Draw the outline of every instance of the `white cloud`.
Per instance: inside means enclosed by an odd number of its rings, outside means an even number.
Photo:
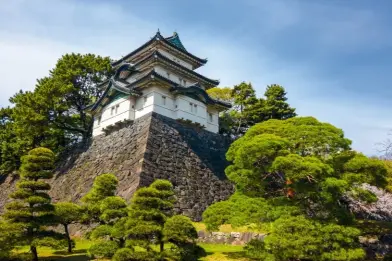
[[[152,17],[146,16],[142,19],[133,15],[131,10],[126,10],[112,3],[87,2],[37,0],[34,5],[29,1],[7,1],[8,5],[0,13],[9,15],[0,19],[7,19],[15,24],[8,25],[12,30],[0,26],[0,68],[2,75],[0,106],[6,105],[9,97],[20,89],[27,90],[33,89],[37,78],[45,77],[61,55],[70,52],[89,52],[119,58],[148,40],[159,26],[165,35],[174,29],[178,30],[186,47],[197,55],[210,58],[208,64],[198,70],[212,78],[219,78],[225,87],[244,81],[251,81],[257,89],[259,96],[263,93],[265,85],[278,82],[287,88],[289,95],[289,101],[297,110],[300,115],[312,115],[323,121],[327,121],[344,129],[348,137],[354,140],[354,148],[370,154],[374,154],[374,143],[383,140],[389,126],[384,115],[377,113],[377,109],[357,103],[350,103],[336,96],[336,100],[327,100],[318,94],[318,90],[339,86],[339,81],[320,78],[316,67],[308,63],[291,62],[261,44],[257,46],[257,52],[222,34],[217,36],[210,30],[205,30],[201,27],[187,25],[175,26],[166,24],[162,25],[155,24]],[[285,5],[280,1],[270,5],[268,15],[259,21],[270,21],[270,33],[275,30],[279,31],[294,26],[303,21],[302,12],[296,5]],[[333,32],[326,29],[320,34],[327,43],[330,39],[334,40]],[[335,34],[339,35],[353,27],[349,24]],[[279,10],[285,14],[281,20]],[[263,24],[266,29],[269,25]]]

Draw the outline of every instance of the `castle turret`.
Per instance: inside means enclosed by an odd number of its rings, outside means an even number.
[[[151,39],[138,48],[112,64],[116,71],[113,77],[100,86],[105,90],[103,96],[93,105],[88,109],[94,117],[93,137],[102,134],[102,129],[124,120],[135,120],[149,113],[154,112],[173,119],[180,119],[189,120],[204,126],[206,130],[215,133],[219,131],[218,117],[220,112],[230,108],[230,104],[211,98],[205,91],[218,85],[219,81],[207,77],[196,72],[197,68],[207,63],[207,59],[202,59],[188,52],[176,31],[172,36],[165,38],[158,32]]]

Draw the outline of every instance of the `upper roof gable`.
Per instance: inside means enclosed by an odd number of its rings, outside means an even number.
[[[174,32],[173,36],[172,36],[165,38],[167,40],[171,43],[184,51],[187,51],[181,41],[178,34],[176,33],[178,32]]]
[[[141,46],[135,50],[128,54],[122,58],[112,63],[112,66],[116,66],[120,64],[139,52],[148,46],[158,41],[160,41],[170,47],[176,50],[185,56],[187,56],[192,60],[196,62],[200,65],[205,65],[203,64],[207,63],[207,59],[203,59],[196,56],[188,52],[183,45],[177,33],[176,32],[173,36],[166,38],[165,38],[161,35],[159,31],[158,31],[155,36],[151,38],[151,39]]]

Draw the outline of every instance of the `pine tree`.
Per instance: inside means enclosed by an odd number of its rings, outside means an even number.
[[[82,215],[82,208],[78,205],[74,203],[70,202],[60,202],[56,204],[55,205],[55,211],[56,219],[59,224],[63,225],[65,233],[66,238],[68,243],[68,252],[72,254],[72,245],[73,247],[72,241],[70,237],[68,226],[71,224],[78,222],[81,219]]]
[[[135,252],[134,256],[147,255],[139,258],[158,258],[162,260],[164,253],[164,239],[163,230],[165,222],[168,217],[172,216],[174,199],[174,193],[172,185],[169,181],[163,180],[156,180],[148,187],[138,189],[131,201],[129,216],[125,226],[127,230],[127,246],[131,247],[133,250],[137,247],[145,249],[148,254],[141,252]],[[157,243],[160,247],[159,252],[156,252],[153,247]]]
[[[265,111],[264,113],[266,118],[263,120],[274,119],[278,119],[282,120],[294,117],[296,117],[295,108],[291,108],[287,101],[286,93],[285,89],[281,86],[276,84],[268,85],[264,95],[266,97],[265,104]]]
[[[114,197],[118,182],[117,178],[112,174],[102,174],[95,179],[91,189],[82,199],[86,213],[84,219],[91,221],[100,223],[91,233],[91,238],[95,240],[99,239],[99,242],[91,246],[89,250],[90,257],[111,258],[118,248],[121,248],[125,246],[125,225],[127,213],[127,205],[124,199],[118,196]]]
[[[196,240],[198,236],[197,232],[191,221],[188,217],[180,215],[176,215],[167,219],[164,225],[163,233],[164,237],[164,241],[172,244],[171,248],[167,252],[167,256],[171,257],[174,260],[194,261],[199,260],[199,257],[205,255],[204,249],[198,246],[197,245]]]
[[[54,206],[51,203],[51,199],[47,192],[51,186],[42,180],[53,178],[53,173],[55,155],[51,150],[44,148],[37,148],[30,151],[27,155],[23,157],[20,172],[21,179],[16,184],[17,189],[14,193],[10,194],[10,198],[14,199],[14,201],[6,205],[6,211],[4,215],[5,219],[12,224],[17,224],[23,227],[23,239],[20,243],[28,244],[34,261],[38,261],[37,246],[56,246],[63,237],[62,235],[45,229],[46,226],[55,224]]]
[[[87,194],[83,196],[81,200],[83,204],[84,211],[84,215],[82,220],[86,222],[100,222],[101,210],[100,212],[101,203],[104,199],[108,197],[115,196],[116,188],[117,190],[118,181],[115,175],[111,174],[100,174],[94,181],[93,185],[91,189]]]

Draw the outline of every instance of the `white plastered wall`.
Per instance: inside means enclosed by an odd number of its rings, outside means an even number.
[[[193,70],[193,69],[192,65],[175,56],[164,50],[160,49],[159,48],[159,52],[163,55],[171,60],[175,61],[176,62],[189,69]]]
[[[208,108],[204,103],[186,96],[180,95],[173,96],[166,88],[161,88],[156,86],[148,88],[144,89],[143,97],[138,97],[136,104],[136,111],[135,118],[138,118],[153,111],[164,116],[175,119],[191,120],[192,122],[196,122],[206,127],[206,130],[216,133],[219,131],[218,120],[218,111],[213,108]]]
[[[134,99],[129,97],[123,97],[114,101],[103,108],[100,114],[95,115],[94,119],[93,132],[93,136],[96,136],[102,134],[102,129],[110,125],[112,125],[119,121],[128,120],[126,119],[134,120],[134,109],[132,108],[134,105]]]

